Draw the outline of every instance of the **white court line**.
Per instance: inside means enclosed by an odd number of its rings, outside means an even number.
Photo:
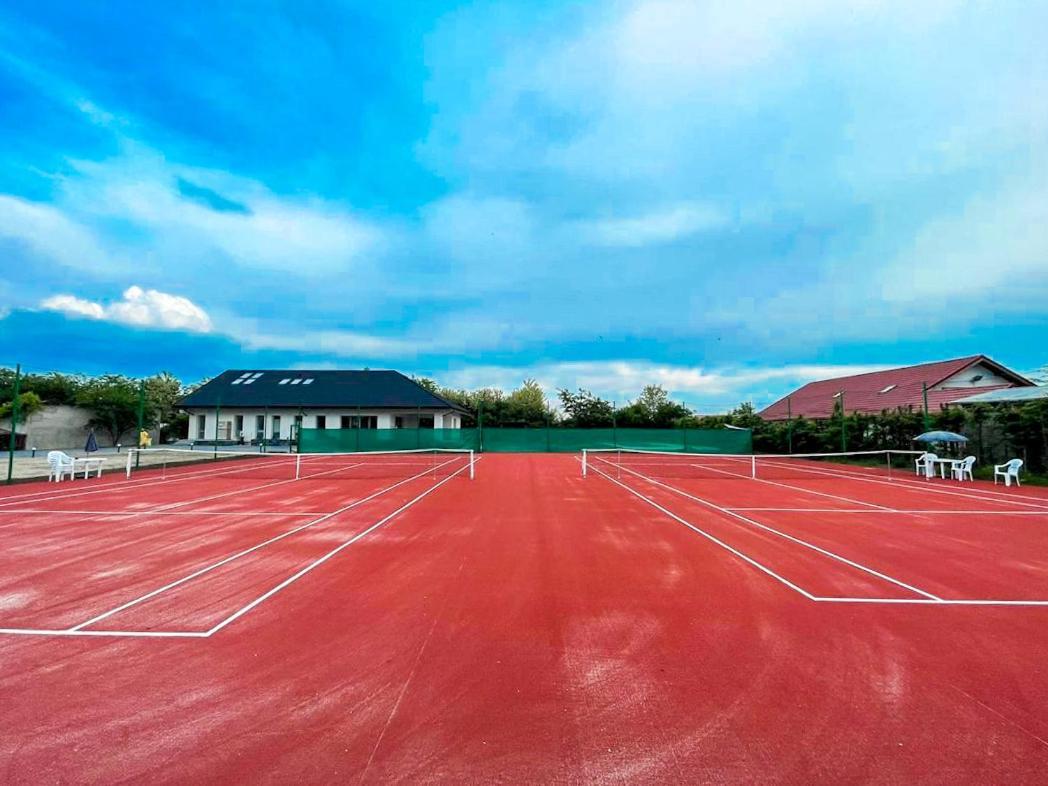
[[[788,484],[756,477],[749,478],[751,479],[766,484],[803,492],[807,494],[834,499],[855,504],[865,505],[871,508],[886,512],[896,512],[895,509],[881,505],[838,495],[806,489],[802,487],[798,487]],[[739,477],[743,477],[718,468],[702,464],[692,464],[694,466]]]
[[[141,515],[145,514],[161,516],[267,516],[274,517],[279,516],[300,517],[325,515],[323,511],[301,512],[303,511],[269,512],[243,511],[194,511],[145,510],[102,511],[98,510],[29,509],[20,509],[16,510],[0,510],[0,516],[7,515],[34,514],[61,515],[84,515],[114,517]]]
[[[37,502],[60,501],[68,498],[108,492],[115,488],[119,491],[135,490],[146,487],[170,483],[175,483],[185,479],[197,478],[201,476],[212,477],[218,475],[226,475],[237,471],[241,471],[245,468],[241,466],[226,470],[202,469],[198,471],[180,473],[173,477],[156,478],[151,476],[138,480],[131,479],[103,484],[99,487],[85,490],[73,490],[67,493],[61,493],[58,489],[32,492],[25,494],[0,497],[0,507],[6,507],[24,502]]]
[[[468,465],[457,470],[446,478],[440,481],[371,526],[341,544],[238,610],[217,624],[208,631],[208,636],[213,635],[263,602],[327,561],[341,551],[382,526],[423,499],[431,493],[463,472],[469,471]]]
[[[928,481],[908,478],[899,478],[890,480],[851,472],[810,467],[795,467],[791,466],[791,470],[832,477],[859,480],[865,482],[892,486],[898,489],[936,493],[975,499],[985,502],[990,502],[1041,508],[1048,511],[1048,499],[993,491],[992,489],[973,490],[969,492],[932,485]],[[1037,500],[1037,502],[1025,502],[1021,500]]]
[[[112,630],[95,630],[91,631],[60,629],[0,628],[0,634],[35,636],[46,636],[117,637],[158,638],[207,638],[209,634],[205,631],[134,631]]]
[[[1048,511],[1010,510],[1006,511],[996,510],[910,509],[893,509],[875,510],[848,508],[797,508],[775,507],[729,507],[725,510],[736,511],[793,512],[820,512],[844,514],[922,514],[964,515],[1005,516],[1048,516]]]
[[[254,486],[241,487],[217,494],[161,505],[155,507],[136,510],[128,510],[125,515],[132,516],[141,516],[161,514],[174,509],[222,498],[273,487],[298,481],[294,477],[270,482]],[[20,521],[5,525],[0,525],[0,529],[7,529],[21,525]],[[0,513],[23,513],[25,509],[13,509],[11,510],[0,511]],[[338,470],[331,470],[324,473],[317,473],[307,476],[310,478],[333,472]],[[360,463],[349,465],[349,467],[358,466]],[[346,467],[340,467],[340,471]]]
[[[650,505],[671,518],[680,523],[724,549],[796,592],[813,601],[815,596],[756,560],[752,558],[709,533],[694,525],[660,505],[645,495],[612,477],[599,468],[591,464],[590,468],[607,479]]]
[[[96,623],[114,614],[134,606],[207,573],[244,556],[310,527],[328,520],[338,514],[343,513],[407,483],[417,479],[430,472],[432,468],[428,468],[424,471],[376,492],[325,515],[269,539],[202,568],[192,573],[98,615],[69,629],[75,631]]]
[[[663,483],[623,467],[627,471],[646,481],[711,508],[724,514],[803,546],[812,550],[912,592],[921,595],[934,601],[942,600],[933,594],[823,548],[763,524],[755,520],[729,510],[716,504]]]
[[[892,604],[917,605],[950,606],[994,606],[1017,607],[1043,607],[1048,606],[1048,600],[1008,600],[986,599],[944,599],[936,601],[916,598],[899,599],[893,598],[864,598],[842,597],[813,597],[812,600],[816,602],[837,603]]]

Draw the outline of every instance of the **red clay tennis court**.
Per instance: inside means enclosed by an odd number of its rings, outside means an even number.
[[[292,457],[166,465],[86,482],[12,485],[0,495],[0,708],[5,782],[130,781],[561,782],[1042,782],[1048,758],[1048,494],[1039,489],[951,483],[849,462],[597,451],[578,455],[488,454],[447,451],[364,457]]]

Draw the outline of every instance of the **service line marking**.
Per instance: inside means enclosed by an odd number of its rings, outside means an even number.
[[[423,472],[405,479],[315,519],[206,566],[178,579],[102,613],[72,627],[68,630],[79,630],[101,621],[119,612],[135,606],[160,594],[190,581],[233,561],[304,530],[328,520],[337,515],[352,509],[429,473],[432,468],[428,468]]]
[[[778,536],[845,564],[933,601],[941,601],[938,596],[838,554],[754,520],[704,499],[643,475],[627,468],[621,467],[626,471],[648,482],[696,502],[730,517],[734,518]]]

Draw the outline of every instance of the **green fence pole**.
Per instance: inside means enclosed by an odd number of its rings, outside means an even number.
[[[213,448],[213,455],[217,460],[219,426],[220,410],[221,406],[220,401],[216,404],[215,419],[216,417],[215,434],[215,440]]]
[[[136,469],[140,463],[141,433],[143,431],[144,421],[145,391],[145,381],[141,379],[139,387],[139,393],[137,411],[137,426],[136,437],[138,449],[135,454],[136,459],[135,462]]]
[[[267,434],[269,426],[269,421],[268,404],[264,408],[262,432],[262,437],[260,447],[262,453],[267,452]]]
[[[421,448],[421,411],[420,407],[417,407],[416,426],[416,449]]]
[[[926,432],[930,430],[929,410],[928,403],[928,391],[926,382],[922,382],[923,415],[923,425]]]
[[[792,431],[793,427],[792,422],[792,417],[791,398],[788,396],[786,400],[787,404],[787,412],[788,416],[787,429],[788,453],[792,454],[793,450],[792,435]]]
[[[845,395],[843,389],[840,393],[841,428],[841,438],[842,452],[847,452],[846,414],[845,413]]]
[[[360,452],[360,441],[362,426],[361,406],[357,405],[357,421],[355,435],[355,452]]]
[[[613,446],[616,450],[619,447],[617,437],[616,401],[612,401],[612,419],[613,441]]]
[[[17,424],[20,411],[20,364],[17,364],[14,383],[14,395],[12,403],[11,420],[11,424],[9,436],[8,457],[8,469],[6,483],[10,485],[13,481],[13,466]]]
[[[477,434],[478,432],[478,452],[484,452],[483,429],[483,400],[481,399],[478,403]]]

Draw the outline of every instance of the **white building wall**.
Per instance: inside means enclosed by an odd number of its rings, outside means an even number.
[[[218,413],[220,427],[217,433],[219,439],[236,441],[239,437],[236,427],[238,415],[243,417],[243,437],[246,443],[257,440],[256,416],[264,415],[265,420],[264,439],[269,440],[277,439],[290,440],[295,419],[301,410],[274,408],[270,410],[223,408]],[[377,428],[382,429],[394,428],[396,416],[402,417],[406,427],[417,427],[417,412],[407,412],[349,409],[311,410],[303,414],[303,428],[317,428],[317,415],[326,416],[325,429],[340,429],[342,417],[368,416],[377,418]],[[187,439],[192,440],[202,440],[211,441],[216,439],[216,414],[214,409],[203,411],[197,410],[191,411]],[[435,413],[423,411],[423,414],[434,414],[434,428],[461,428],[461,416],[456,413]],[[279,430],[275,434],[273,430],[274,415],[279,417]],[[200,418],[203,418],[203,435],[200,431]]]
[[[942,389],[977,388],[1012,384],[1009,380],[997,374],[986,365],[979,363],[946,379],[938,388]],[[974,377],[981,377],[977,381]]]

